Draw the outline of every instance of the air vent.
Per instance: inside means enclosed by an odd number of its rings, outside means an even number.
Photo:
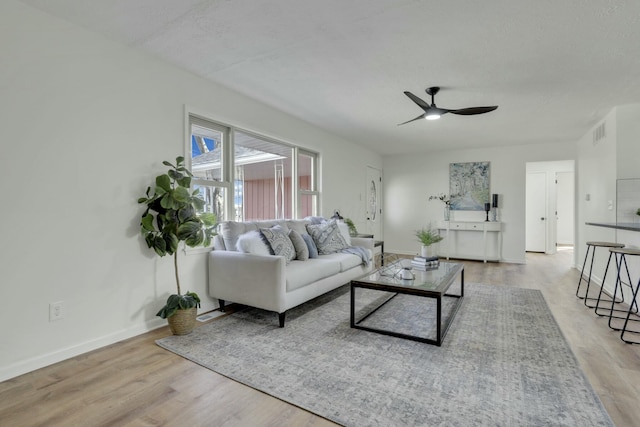
[[[593,145],[595,146],[598,142],[606,137],[606,134],[605,121],[598,126],[594,129],[593,134]]]

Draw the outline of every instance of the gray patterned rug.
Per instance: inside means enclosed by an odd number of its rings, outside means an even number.
[[[285,328],[278,328],[276,314],[254,309],[247,309],[202,326],[187,336],[171,336],[157,341],[158,345],[223,375],[343,425],[360,426],[613,426],[612,422],[579,366],[540,292],[536,290],[474,284],[466,284],[465,298],[441,347],[349,328],[349,287],[343,287],[290,311]],[[395,327],[405,326],[407,332],[429,335],[429,330],[413,330],[410,326],[425,318],[426,299],[398,296],[385,306],[386,313],[381,312],[370,318],[371,322],[397,319]],[[364,306],[381,296],[366,291],[358,295]]]

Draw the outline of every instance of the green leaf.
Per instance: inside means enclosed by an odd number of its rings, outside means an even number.
[[[166,166],[168,166],[174,168],[175,168],[175,166],[169,162],[167,161],[163,161],[162,164]]]
[[[197,197],[193,197],[192,200],[192,204],[195,206],[196,210],[201,211],[204,209],[205,203],[201,198]]]
[[[173,192],[171,191],[164,194],[161,199],[160,202],[161,207],[165,209],[174,209],[177,207],[173,196]]]
[[[156,253],[160,256],[164,256],[167,254],[166,249],[166,243],[164,239],[160,236],[155,236],[154,240],[153,241],[153,247]]]
[[[198,220],[197,219],[196,215],[195,210],[192,205],[188,205],[182,209],[178,210],[178,217],[180,222],[183,223],[189,220],[194,219]]]
[[[204,225],[208,226],[212,226],[216,224],[216,219],[217,221],[216,215],[212,213],[203,213],[199,215],[199,219],[203,222]]]
[[[183,166],[184,164],[184,156],[179,156],[177,157],[176,158],[176,162],[178,167]]]
[[[185,188],[190,188],[191,184],[191,177],[189,176],[183,176],[183,177],[177,180],[178,185]]]
[[[175,170],[170,170],[169,169],[168,174],[172,179],[177,181],[183,178],[184,178],[184,174],[181,173]]]
[[[141,224],[144,229],[150,231],[155,231],[153,224],[154,217],[150,214],[145,214],[141,219]]]
[[[156,177],[156,186],[161,188],[167,192],[171,190],[171,180],[169,176],[170,175],[164,174]]]
[[[177,187],[173,192],[173,198],[177,201],[181,203],[186,203],[190,200],[191,196],[189,192],[186,188],[181,187]]]
[[[188,246],[193,247],[200,245],[204,239],[204,236],[199,222],[189,221],[180,225],[178,228],[177,234],[179,239],[185,242]]]
[[[149,199],[145,197],[140,197],[142,198],[138,198],[137,201],[139,203],[146,203]]]
[[[179,240],[177,236],[175,234],[171,233],[166,233],[162,235],[164,239],[166,244],[166,252],[169,254],[173,254],[178,250]]]

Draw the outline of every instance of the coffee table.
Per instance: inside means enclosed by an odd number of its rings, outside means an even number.
[[[350,326],[354,328],[441,346],[448,329],[464,298],[464,264],[460,263],[441,261],[438,267],[425,271],[411,270],[415,278],[411,280],[401,278],[401,271],[403,267],[410,266],[410,260],[402,260],[351,281]],[[426,298],[436,299],[436,339],[375,327],[366,326],[362,323],[371,316],[375,316],[381,308],[391,301],[399,294],[403,294]],[[366,311],[358,321],[356,317],[356,292],[359,288],[391,293],[391,296],[378,305]],[[443,298],[453,298],[453,303],[447,316],[443,316]],[[452,294],[446,293],[454,283],[459,283],[459,294]],[[414,319],[417,323],[420,319]]]

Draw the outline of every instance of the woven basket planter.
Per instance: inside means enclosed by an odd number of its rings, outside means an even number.
[[[185,335],[191,333],[194,328],[196,323],[197,311],[196,307],[186,309],[181,309],[177,310],[175,314],[167,318],[168,322],[171,332],[175,335]]]

